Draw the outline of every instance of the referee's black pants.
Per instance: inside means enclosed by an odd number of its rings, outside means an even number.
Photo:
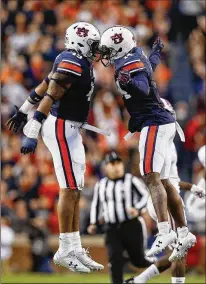
[[[106,232],[106,237],[105,241],[108,252],[112,282],[114,284],[119,284],[123,283],[123,270],[124,262],[123,251],[127,250],[130,260],[134,266],[141,268],[149,267],[152,263],[145,259],[144,248],[144,237],[143,232],[142,225],[138,218],[134,218],[134,219],[124,222],[119,225],[108,225],[108,228]]]

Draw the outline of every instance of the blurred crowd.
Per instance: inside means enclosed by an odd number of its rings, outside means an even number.
[[[67,0],[35,0],[31,1],[15,0],[2,0],[1,14],[2,32],[2,66],[1,71],[2,93],[2,166],[1,197],[2,215],[7,218],[13,230],[17,233],[27,232],[30,238],[40,237],[44,240],[49,233],[58,234],[58,225],[56,209],[59,188],[53,168],[51,155],[40,140],[35,155],[26,156],[20,155],[20,147],[23,135],[10,133],[5,125],[7,120],[15,111],[14,105],[21,106],[31,90],[41,82],[51,70],[53,62],[58,54],[64,49],[64,38],[67,27],[75,21],[87,21],[95,25],[102,32],[108,27],[119,24],[127,26],[134,32],[138,44],[142,46],[146,54],[150,53],[152,45],[158,33],[163,40],[165,45],[162,56],[162,61],[155,73],[155,77],[161,96],[170,100],[174,105],[179,123],[185,129],[186,144],[177,143],[179,158],[179,173],[187,180],[196,182],[201,168],[197,161],[196,154],[198,149],[205,144],[205,101],[204,97],[206,86],[205,56],[206,52],[205,37],[206,30],[205,1],[199,0],[190,1],[132,0],[99,0],[93,1]],[[114,85],[112,66],[105,68],[101,63],[95,63],[94,67],[96,82],[92,108],[89,115],[89,123],[105,129],[111,129],[113,137],[104,137],[88,131],[82,133],[86,152],[87,166],[86,170],[85,185],[80,202],[81,212],[81,233],[86,233],[86,229],[89,222],[89,213],[94,183],[104,175],[101,163],[105,152],[113,148],[120,152],[125,162],[126,169],[139,176],[137,147],[138,141],[138,134],[126,143],[122,138],[127,132],[128,115],[124,107],[122,99]],[[185,88],[187,84],[191,86],[189,94]],[[181,97],[176,96],[179,90],[181,84]]]

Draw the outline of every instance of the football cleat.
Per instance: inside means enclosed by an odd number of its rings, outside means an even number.
[[[134,277],[130,278],[124,281],[123,284],[133,284],[134,282],[134,278],[132,278]]]
[[[90,273],[90,269],[82,264],[77,258],[74,252],[75,251],[72,251],[65,256],[61,256],[58,250],[54,256],[53,260],[56,265],[62,266],[69,269],[74,272],[89,273]]]
[[[169,261],[173,262],[173,261],[184,258],[186,255],[188,250],[195,245],[196,241],[196,237],[190,232],[188,232],[187,236],[183,238],[179,238],[177,239],[177,243],[170,257],[169,256]]]
[[[172,230],[167,234],[158,234],[156,239],[153,244],[151,248],[146,254],[147,257],[150,257],[160,253],[161,252],[168,246],[175,241],[177,237],[176,233]]]
[[[76,252],[76,258],[85,266],[92,270],[103,270],[104,268],[104,266],[98,263],[93,260],[92,259],[89,254],[88,249],[86,250],[83,248],[81,252]]]

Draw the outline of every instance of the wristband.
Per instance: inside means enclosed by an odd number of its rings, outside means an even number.
[[[33,119],[30,127],[29,132],[27,136],[28,138],[32,138],[37,139],[38,137],[41,126],[42,126],[41,123],[34,119]]]
[[[39,134],[39,132],[41,128],[43,120],[44,120],[48,117],[45,114],[39,111],[36,111],[34,114],[34,116],[32,120],[28,135],[28,136],[26,137],[31,138],[37,139]]]
[[[25,114],[29,114],[28,113],[33,107],[36,103],[40,102],[43,97],[39,96],[35,91],[36,90],[32,90],[32,92],[30,94],[28,98],[23,104],[19,110],[21,112]]]
[[[48,96],[53,102],[54,103],[57,101],[49,94],[47,93],[46,92],[45,96]]]
[[[37,121],[42,124],[43,120],[45,120],[47,117],[45,114],[39,111],[36,111],[34,114],[34,115],[33,119]]]
[[[197,186],[195,184],[193,184],[190,190],[193,194],[196,190],[197,188]]]
[[[47,84],[48,85],[49,85],[50,79],[49,80],[48,75],[44,80]]]
[[[36,92],[37,91],[33,90],[32,91],[29,96],[29,98],[32,100],[30,102],[34,104],[35,104],[41,101],[43,97],[39,96]]]
[[[27,99],[20,108],[19,111],[25,114],[29,114],[27,113],[33,108],[34,104],[28,101],[28,99]]]

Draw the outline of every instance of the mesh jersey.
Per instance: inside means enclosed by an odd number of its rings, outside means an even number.
[[[65,50],[56,57],[53,67],[53,73],[55,72],[64,74],[68,75],[68,82],[72,83],[70,88],[66,92],[62,98],[53,104],[51,110],[51,114],[57,117],[62,119],[80,122],[84,122],[87,118],[89,109],[90,99],[93,92],[94,86],[94,82],[93,69],[92,65],[86,58],[75,52],[70,50]]]
[[[153,77],[153,72],[152,67],[149,60],[143,52],[140,47],[136,47],[128,54],[124,57],[117,60],[115,60],[115,79],[118,89],[122,95],[126,107],[131,117],[129,124],[129,130],[132,132],[136,131],[140,131],[143,127],[151,125],[160,125],[169,123],[174,122],[174,119],[170,113],[166,110],[164,108],[162,103],[155,83]],[[150,90],[149,95],[142,94],[136,89],[132,88],[129,85],[122,89],[119,84],[117,80],[118,74],[120,70],[125,70],[131,73],[131,77],[133,77],[140,72],[144,75],[149,82]]]

